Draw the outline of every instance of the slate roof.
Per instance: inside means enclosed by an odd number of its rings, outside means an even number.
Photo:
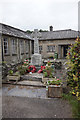
[[[41,37],[40,35],[39,40],[52,40],[67,39],[73,39],[74,37],[74,39],[78,37],[76,36],[80,36],[80,32],[78,31],[73,30],[69,29],[65,30],[62,30],[54,31],[40,32],[41,33]],[[33,40],[32,36],[30,35],[32,34],[28,34],[24,31],[17,28],[11,27],[11,26],[0,23],[0,34],[2,31],[2,34],[16,37],[27,39]]]
[[[32,40],[32,38],[26,34],[26,32],[22,30],[12,27],[11,26],[0,23],[0,33],[2,33],[2,34],[16,37],[21,38]],[[1,26],[2,26],[2,27],[1,28]]]
[[[40,36],[39,40],[51,40],[52,39],[53,40],[58,39],[56,40],[62,39],[66,39],[77,38],[77,36],[80,36],[80,32],[69,29],[65,30],[61,30],[55,31],[41,32],[41,38]]]

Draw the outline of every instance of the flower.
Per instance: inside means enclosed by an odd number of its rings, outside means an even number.
[[[68,54],[70,55],[70,51]]]
[[[34,65],[30,65],[28,68],[29,70],[27,71],[34,73],[36,71],[36,67]]]
[[[75,92],[73,90],[72,94],[75,95]]]
[[[76,94],[77,98],[79,96],[79,92],[77,92]]]
[[[41,68],[38,72],[39,73],[43,72],[42,71]]]

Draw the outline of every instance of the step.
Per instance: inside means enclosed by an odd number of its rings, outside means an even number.
[[[24,80],[37,81],[42,81],[43,74],[35,73],[31,73],[33,74],[29,74],[21,76],[21,79]]]
[[[23,80],[25,81],[21,81],[16,84],[18,85],[22,85],[29,86],[42,87],[46,87],[44,84],[39,81],[29,81]]]

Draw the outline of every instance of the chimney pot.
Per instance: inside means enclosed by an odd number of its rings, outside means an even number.
[[[53,31],[53,26],[48,27],[50,28],[50,31]]]

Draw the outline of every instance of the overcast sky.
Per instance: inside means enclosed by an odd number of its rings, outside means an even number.
[[[19,28],[23,30],[30,30],[39,29],[48,30],[50,25],[52,25],[54,30],[71,29],[78,30],[78,1],[80,0],[0,0],[0,22],[3,23]]]

